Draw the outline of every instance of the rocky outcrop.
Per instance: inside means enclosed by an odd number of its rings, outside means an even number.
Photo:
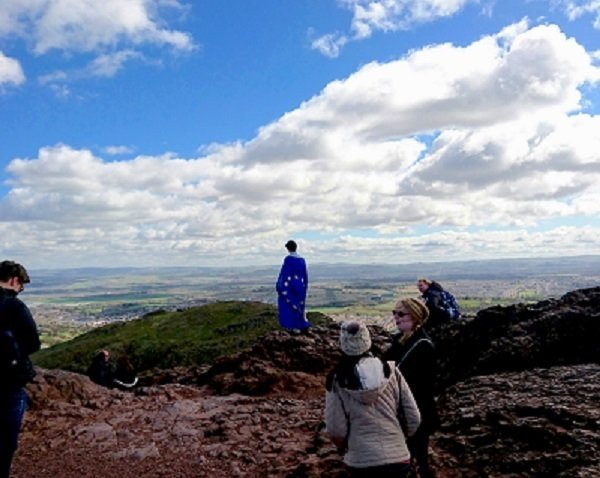
[[[474,319],[468,319],[446,325],[432,332],[438,356],[440,390],[452,384],[473,376],[568,364],[600,363],[600,348],[597,341],[600,336],[600,287],[571,292],[559,299],[550,299],[534,305],[518,304],[506,307],[493,307],[480,311]]]
[[[600,476],[600,364],[545,368],[522,372],[475,377],[449,388],[438,400],[442,421],[440,429],[434,438],[437,462],[445,468],[447,477],[473,478],[488,477],[550,477],[563,478]]]
[[[276,331],[270,333],[248,350],[230,357],[225,357],[219,360],[205,373],[198,378],[198,385],[204,385],[217,394],[241,393],[248,395],[284,395],[322,397],[324,393],[324,378],[341,354],[339,347],[339,325],[312,327],[302,334],[294,334],[287,331]],[[370,326],[374,347],[380,349],[385,348],[390,336],[379,327]]]
[[[67,372],[40,370],[35,382],[29,388],[32,398],[14,467],[14,477],[225,477],[313,477],[340,478],[346,476],[340,456],[322,431],[324,376],[339,357],[338,326],[313,327],[306,334],[295,335],[285,331],[270,333],[245,352],[220,359],[209,370],[177,368],[143,380],[156,385],[137,388],[133,393],[101,388],[83,376]],[[577,291],[539,304],[492,308],[480,312],[477,317],[440,328],[434,334],[440,360],[441,384],[438,403],[441,419],[440,429],[432,438],[432,460],[440,475],[447,478],[504,477],[600,477],[600,368],[597,341],[600,322],[600,288]],[[381,328],[371,327],[375,347],[383,351],[391,338]]]

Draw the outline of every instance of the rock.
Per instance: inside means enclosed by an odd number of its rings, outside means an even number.
[[[517,304],[506,307],[493,307],[480,311],[475,318],[451,323],[433,330],[431,334],[435,343],[439,364],[439,390],[457,382],[473,376],[531,369],[535,367],[549,367],[558,365],[600,362],[600,348],[596,342],[600,334],[600,287],[567,293],[560,300],[547,300],[534,305]]]
[[[340,358],[339,342],[339,325],[334,324],[329,326],[310,327],[308,334],[295,335],[285,331],[276,331],[267,335],[249,350],[230,357],[223,357],[204,373],[200,375],[197,383],[208,387],[212,392],[225,395],[235,393],[257,396],[275,395],[280,396],[306,396],[315,397],[324,395],[324,379],[334,363]],[[389,341],[389,334],[377,326],[370,326],[375,348],[384,349]]]
[[[324,377],[339,357],[339,327],[312,327],[307,334],[293,335],[283,331],[271,332],[245,352],[218,360],[212,367],[179,368],[146,376],[143,385],[130,394],[94,385],[87,377],[67,372],[39,369],[35,382],[27,386],[33,402],[25,417],[20,443],[13,467],[14,478],[159,477],[308,477],[341,478],[347,476],[339,454],[323,431]],[[600,477],[600,349],[597,345],[600,320],[600,287],[575,292],[536,304],[489,308],[473,318],[444,326],[432,332],[440,360],[439,406],[441,427],[432,438],[432,461],[441,477]],[[370,326],[375,349],[384,350],[391,338],[382,328]]]
[[[557,367],[520,372],[475,377],[455,385],[444,392],[438,400],[438,407],[441,412],[441,427],[432,440],[437,451],[435,461],[442,468],[452,468],[447,477],[489,477],[512,476],[517,477],[560,476],[600,476],[592,474],[586,474],[586,470],[597,470],[600,466],[600,364]]]

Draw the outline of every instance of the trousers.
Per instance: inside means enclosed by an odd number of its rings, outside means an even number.
[[[0,393],[0,478],[8,478],[10,474],[10,470],[13,457],[18,445],[18,439],[24,414],[27,404],[28,397],[23,387],[12,391]]]

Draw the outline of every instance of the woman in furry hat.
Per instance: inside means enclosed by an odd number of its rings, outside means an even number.
[[[385,359],[394,360],[408,383],[419,408],[422,420],[417,432],[407,442],[412,455],[416,460],[421,478],[429,478],[435,476],[429,467],[428,456],[429,438],[438,425],[438,417],[435,405],[434,394],[435,362],[434,347],[433,343],[423,327],[429,316],[429,311],[427,307],[420,299],[410,298],[398,301],[393,311],[394,320],[401,333],[394,341],[391,347],[385,354]]]
[[[371,338],[367,326],[358,322],[346,322],[341,326],[340,345],[343,353],[340,361],[327,377],[325,417],[326,430],[340,451],[344,453],[344,460],[352,477],[406,477],[410,471],[410,454],[406,442],[407,437],[416,431],[420,422],[420,415],[411,391],[399,370],[395,367],[393,362],[384,362],[370,352]]]

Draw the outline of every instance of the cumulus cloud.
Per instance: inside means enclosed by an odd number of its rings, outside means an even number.
[[[0,93],[4,84],[21,85],[25,80],[25,76],[20,64],[17,60],[6,56],[0,50]]]
[[[25,38],[32,43],[34,51],[39,55],[53,49],[88,52],[111,48],[121,43],[139,44],[148,42],[160,45],[167,45],[179,50],[189,50],[195,47],[193,41],[188,33],[163,28],[157,13],[160,6],[180,6],[177,2],[171,2],[167,5],[163,2],[140,0],[108,0],[101,2],[90,0],[4,0],[0,12],[0,36],[16,36]]]
[[[522,22],[461,48],[447,44],[426,47],[396,61],[368,64],[347,78],[336,81],[294,110],[260,129],[255,138],[245,143],[210,146],[198,158],[180,158],[171,154],[156,157],[142,156],[122,161],[108,161],[86,150],[60,145],[42,148],[36,158],[13,160],[9,166],[10,190],[0,203],[1,227],[28,228],[29,236],[44,237],[38,253],[52,255],[57,243],[76,254],[97,262],[104,255],[154,264],[167,259],[189,264],[197,256],[205,263],[236,263],[238,256],[249,253],[238,244],[253,244],[252,254],[266,253],[291,234],[315,231],[347,241],[346,257],[385,258],[391,251],[398,260],[419,260],[427,250],[427,258],[470,257],[588,253],[600,250],[597,228],[567,229],[558,227],[543,233],[529,232],[535,227],[568,217],[591,222],[600,214],[600,136],[600,117],[581,112],[583,86],[599,82],[600,72],[584,48],[553,25],[530,28]],[[309,246],[316,257],[332,245],[316,239]],[[423,236],[416,230],[430,230]]]
[[[338,56],[343,46],[349,41],[361,40],[369,37],[376,31],[386,32],[409,29],[415,25],[434,21],[440,18],[447,17],[457,14],[469,3],[477,3],[477,0],[338,0],[338,4],[352,12],[352,18],[351,25],[352,35],[348,36],[341,34],[326,34],[312,42],[312,47],[326,56],[334,58]]]
[[[168,28],[161,16],[164,9],[185,11],[186,7],[177,0],[109,0],[98,2],[91,0],[2,0],[0,11],[0,38],[21,39],[34,55],[43,55],[55,50],[65,53],[64,58],[66,62],[76,54],[97,55],[85,68],[78,67],[42,75],[38,82],[51,86],[60,96],[66,96],[64,83],[92,76],[112,77],[130,60],[142,58],[141,48],[151,46],[166,47],[177,53],[193,51],[197,46],[189,33]],[[0,56],[0,83],[7,66],[5,57]],[[12,71],[13,82],[21,81],[18,72]],[[12,70],[16,68],[13,63]]]
[[[492,16],[493,12],[494,2],[481,2],[477,0],[337,0],[340,6],[352,12],[352,18],[350,28],[352,34],[332,33],[324,34],[311,42],[312,48],[331,58],[338,57],[342,49],[348,42],[362,40],[369,38],[376,32],[392,32],[402,30],[408,30],[416,26],[459,14],[468,4],[478,4],[482,15]],[[547,0],[550,6],[558,6],[571,21],[589,15],[593,16],[593,27],[600,30],[600,0]]]

